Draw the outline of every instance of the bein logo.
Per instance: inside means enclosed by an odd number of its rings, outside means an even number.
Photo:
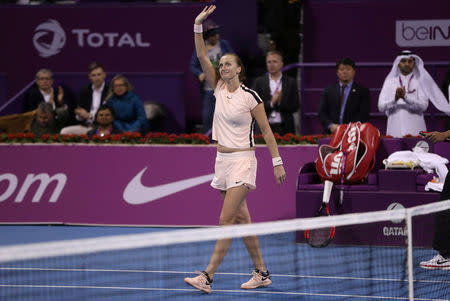
[[[134,48],[147,48],[151,46],[150,42],[145,41],[141,32],[132,33],[124,32],[96,32],[86,28],[80,28],[70,29],[66,28],[67,31],[71,33],[73,41],[70,45],[75,45],[81,48],[87,47],[92,48],[106,47],[113,48],[121,48],[125,47]],[[37,26],[33,38],[33,43],[40,56],[45,58],[53,56],[59,53],[65,45],[66,41],[66,33],[58,21],[51,19]]]
[[[56,185],[48,201],[50,203],[56,203],[67,181],[67,176],[62,173],[58,173],[51,177],[46,173],[36,174],[28,174],[25,179],[21,187],[18,189],[18,179],[15,174],[10,173],[0,174],[0,183],[3,181],[7,181],[8,183],[6,190],[2,193],[0,190],[0,202],[2,202],[9,198],[17,189],[18,192],[15,198],[14,203],[22,203],[30,188],[36,181],[39,181],[39,185],[32,199],[32,203],[36,203],[40,202],[43,195],[49,184],[55,181]]]
[[[396,42],[399,47],[427,47],[446,46],[450,46],[450,19],[446,20],[408,20],[396,21]]]
[[[50,19],[46,22],[42,23],[36,27],[35,32],[33,38],[33,43],[40,56],[46,58],[54,55],[59,53],[64,46],[66,41],[66,35],[63,29],[58,21]]]

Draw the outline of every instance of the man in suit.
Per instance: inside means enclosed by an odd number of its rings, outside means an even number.
[[[48,69],[40,69],[36,74],[36,80],[35,84],[26,91],[24,95],[24,100],[23,111],[28,112],[37,109],[38,105],[42,102],[50,103],[55,111],[58,108],[67,108],[64,99],[64,90],[60,85],[57,92],[54,91],[53,86],[54,81],[52,71]]]
[[[332,85],[325,88],[319,106],[319,117],[325,133],[334,133],[338,126],[346,123],[359,121],[363,123],[368,121],[370,109],[370,94],[368,89],[354,82],[355,70],[355,64],[353,60],[349,58],[341,58],[336,64],[338,83]]]
[[[295,126],[293,114],[299,110],[299,97],[298,88],[295,79],[282,75],[283,58],[280,52],[276,51],[269,51],[266,56],[266,60],[267,74],[263,76],[256,78],[253,87],[253,89],[257,92],[264,102],[265,109],[272,131],[281,135],[288,133],[295,133]]]
[[[88,69],[89,71],[88,76],[91,82],[90,84],[85,87],[80,91],[77,106],[74,110],[74,115],[77,125],[69,126],[62,129],[60,134],[74,134],[79,135],[84,134],[93,129],[93,125],[98,108],[103,104],[108,93],[108,86],[105,81],[106,73],[102,65],[98,62],[94,62],[89,65]]]

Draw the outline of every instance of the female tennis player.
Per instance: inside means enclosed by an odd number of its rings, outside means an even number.
[[[196,54],[200,62],[207,81],[214,89],[216,104],[213,121],[212,137],[217,143],[217,154],[215,164],[215,176],[211,183],[212,187],[220,190],[223,200],[223,204],[219,221],[220,226],[251,223],[251,219],[246,201],[247,193],[256,188],[255,183],[257,166],[253,136],[254,121],[257,121],[269,150],[273,161],[275,179],[278,185],[284,182],[286,176],[276,142],[267,119],[263,103],[257,93],[242,84],[244,70],[241,60],[234,54],[226,54],[221,57],[217,72],[208,58],[202,34],[202,22],[217,9],[212,5],[205,7],[195,20],[194,29]],[[221,239],[216,242],[210,261],[205,271],[200,272],[198,276],[191,278],[185,278],[186,283],[206,293],[210,293],[214,275],[230,246],[232,239]],[[269,272],[264,264],[257,236],[244,237],[243,239],[255,267],[252,278],[247,282],[241,285],[241,289],[251,289],[268,286],[272,283]]]

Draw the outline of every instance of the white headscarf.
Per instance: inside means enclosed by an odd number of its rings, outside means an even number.
[[[423,61],[420,57],[408,50],[403,50],[396,58],[393,64],[393,66],[390,72],[386,78],[382,90],[389,79],[394,78],[398,78],[400,75],[400,71],[398,65],[401,59],[413,57],[415,60],[415,66],[412,72],[414,76],[419,82],[420,86],[424,93],[438,110],[445,113],[445,114],[450,115],[450,105],[441,90],[427,71],[425,70]]]

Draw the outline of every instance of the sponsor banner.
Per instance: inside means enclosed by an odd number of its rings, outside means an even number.
[[[73,5],[6,6],[0,10],[0,33],[9,46],[4,48],[0,57],[1,72],[7,73],[8,79],[7,87],[0,86],[1,90],[7,88],[7,98],[11,98],[30,82],[40,68],[48,68],[55,72],[83,72],[85,76],[85,84],[88,84],[87,69],[89,63],[95,60],[101,62],[109,74],[139,72],[184,72],[184,87],[173,87],[185,95],[191,114],[201,114],[201,101],[197,79],[189,72],[190,60],[194,51],[193,34],[193,20],[203,7],[204,3],[175,4],[145,3],[133,4],[110,3],[99,5]],[[258,54],[257,37],[256,1],[227,0],[214,14],[213,19],[220,27],[221,38],[228,40],[235,51],[244,58]],[[21,103],[17,100],[0,113],[20,113],[22,108]],[[245,18],[229,18],[238,11],[246,11]],[[7,100],[0,98],[0,106]]]
[[[216,150],[214,146],[133,146],[75,145],[0,145],[2,164],[0,168],[0,223],[65,223],[88,224],[129,225],[217,225],[222,204],[220,193],[209,185],[213,175]],[[256,152],[258,162],[257,189],[249,193],[247,200],[254,222],[295,218],[296,212],[296,204],[295,195],[298,172],[301,166],[317,157],[317,146],[281,146],[280,151],[288,177],[286,181],[280,188],[276,185],[270,155],[266,147],[258,146]]]
[[[350,190],[344,191],[342,204],[340,204],[340,194],[339,189],[333,190],[330,199],[330,207],[331,215],[338,215],[350,213],[390,210],[395,210],[417,206],[431,203],[439,200],[439,193],[433,192],[386,190],[357,190],[353,188]],[[344,226],[338,228],[333,243],[345,245],[377,245],[406,246],[405,238],[408,232],[405,221],[403,220],[389,220],[375,223]],[[431,247],[434,230],[434,214],[413,217],[413,242],[414,246]],[[300,218],[313,216],[319,207],[322,199],[322,191],[300,190],[297,193],[297,205],[301,202],[302,206],[297,206],[297,214]],[[298,242],[303,242],[303,233],[298,233],[297,238]],[[397,178],[398,183],[402,182],[402,177]]]
[[[425,62],[436,61],[448,61],[448,52],[450,44],[449,35],[449,21],[450,1],[428,0],[424,6],[422,0],[408,0],[407,3],[403,1],[334,1],[305,1],[304,6],[303,50],[305,62],[335,62],[342,57],[351,57],[357,62],[392,62],[399,51],[405,47],[418,53]],[[380,89],[387,70],[381,82],[369,73],[376,73],[371,70],[362,79],[360,71],[364,68],[357,68],[357,81],[379,82]],[[340,45],[334,49],[330,51],[331,45]],[[335,78],[335,74],[331,72],[329,79]]]
[[[399,47],[423,47],[450,46],[450,18],[445,20],[402,20],[396,21],[396,42]]]

